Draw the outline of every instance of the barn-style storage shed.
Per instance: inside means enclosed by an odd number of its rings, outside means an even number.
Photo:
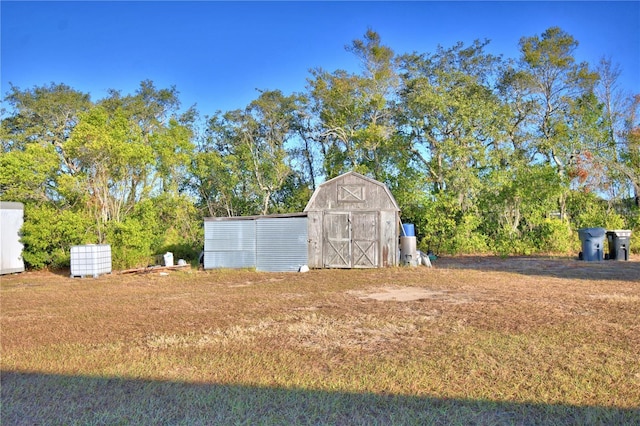
[[[400,211],[397,203],[385,184],[355,172],[349,172],[325,182],[317,188],[304,210],[308,217],[308,259],[310,268],[372,268],[398,265],[398,250]]]

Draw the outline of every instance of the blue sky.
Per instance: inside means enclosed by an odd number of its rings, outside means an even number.
[[[518,58],[518,42],[522,36],[539,35],[551,26],[559,26],[579,41],[576,58],[595,65],[602,56],[608,56],[622,68],[621,85],[628,92],[640,93],[640,1],[612,2],[427,2],[151,2],[15,2],[3,0],[0,4],[1,20],[1,90],[4,98],[10,82],[22,89],[53,82],[66,84],[78,90],[90,93],[94,101],[104,97],[107,89],[121,90],[125,94],[134,92],[142,80],[151,79],[159,89],[176,85],[184,108],[195,104],[202,115],[244,107],[260,94],[255,89],[279,89],[286,93],[304,91],[310,68],[359,70],[357,60],[343,48],[370,28],[380,33],[383,42],[397,53],[434,52],[437,46],[450,47],[459,41],[469,44],[476,39],[490,39],[488,51],[509,58]]]

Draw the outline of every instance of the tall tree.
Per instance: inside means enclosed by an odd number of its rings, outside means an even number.
[[[2,111],[0,166],[0,199],[25,203],[25,223],[21,232],[24,247],[23,256],[28,266],[43,267],[48,265],[61,266],[68,262],[68,249],[70,245],[90,242],[92,233],[91,218],[84,210],[84,196],[70,190],[80,170],[76,160],[65,150],[65,146],[79,119],[92,105],[89,96],[62,84],[51,84],[22,90],[12,85],[4,100],[9,109]]]
[[[78,121],[78,115],[92,105],[89,95],[75,90],[64,84],[51,83],[43,86],[36,86],[31,89],[22,90],[12,84],[4,100],[11,110],[3,112],[8,115],[1,120],[4,131],[2,143],[2,152],[23,149],[29,143],[39,143],[43,145],[51,145],[60,152],[63,144]]]
[[[613,200],[627,194],[626,188],[630,183],[635,200],[640,196],[640,172],[637,161],[638,155],[637,133],[638,123],[638,105],[640,105],[640,95],[634,96],[623,91],[619,86],[618,80],[622,71],[619,66],[612,63],[611,59],[602,58],[597,68],[600,78],[596,91],[598,100],[603,106],[604,121],[606,128],[606,135],[603,139],[603,148],[594,153],[597,159],[606,167],[611,189],[608,193]]]
[[[122,95],[119,91],[111,90],[108,97],[100,102],[107,112],[113,114],[119,111],[127,117],[131,124],[139,130],[142,143],[153,148],[156,168],[140,169],[141,175],[132,176],[130,193],[132,197],[131,202],[135,201],[136,197],[140,195],[135,188],[142,188],[146,191],[155,190],[176,192],[180,184],[187,178],[183,176],[187,169],[190,155],[194,148],[191,139],[193,135],[190,126],[190,117],[194,112],[192,108],[183,114],[179,114],[180,103],[177,88],[157,89],[151,80],[141,81],[140,86],[134,94]]]
[[[570,137],[569,123],[571,120],[572,104],[592,92],[599,76],[589,69],[587,62],[576,63],[574,56],[578,43],[572,36],[557,27],[551,27],[540,36],[523,37],[520,41],[521,60],[520,64],[529,90],[529,98],[536,103],[533,112],[535,122],[531,130],[536,146],[536,152],[554,166],[560,175],[564,176],[570,163],[580,151],[581,147],[579,142]]]
[[[360,60],[363,71],[360,75],[338,70],[331,73],[320,69],[312,70],[312,76],[309,80],[309,88],[312,114],[317,117],[315,139],[319,142],[324,160],[324,170],[326,177],[330,178],[346,171],[353,170],[372,175],[379,180],[386,180],[386,177],[397,173],[394,160],[402,153],[393,120],[394,116],[393,102],[398,84],[398,78],[393,49],[382,44],[380,36],[374,30],[368,30],[363,39],[354,41],[346,48]]]
[[[500,151],[502,140],[501,127],[504,117],[503,107],[492,84],[501,59],[485,52],[488,41],[475,41],[470,47],[459,43],[450,48],[439,47],[434,54],[408,54],[402,58],[403,84],[400,92],[401,104],[401,128],[406,135],[415,168],[422,174],[428,196],[423,202],[425,218],[419,218],[420,230],[430,248],[446,250],[452,252],[485,250],[487,246],[484,237],[477,232],[481,219],[478,209],[479,197],[492,169],[495,153]]]
[[[629,107],[623,139],[624,147],[621,156],[621,169],[629,181],[633,189],[634,203],[636,207],[640,207],[640,94],[634,96],[633,101]]]
[[[9,110],[3,110],[1,137],[2,157],[0,164],[2,168],[0,187],[0,196],[18,201],[34,200],[64,202],[64,197],[59,192],[58,179],[61,175],[77,173],[78,169],[74,161],[64,150],[64,145],[78,121],[80,115],[92,106],[89,95],[75,90],[63,84],[52,84],[24,90],[12,85],[4,103],[9,106]]]
[[[193,170],[198,182],[203,185],[199,191],[208,202],[210,213],[214,213],[215,208],[212,202],[216,199],[224,204],[227,214],[268,214],[274,193],[280,189],[292,172],[288,159],[288,143],[296,136],[299,105],[297,95],[286,96],[277,91],[264,91],[243,110],[237,110],[217,114],[208,121],[208,140],[198,156]],[[217,173],[219,177],[207,178],[205,173]],[[214,182],[218,182],[218,188],[213,187]],[[257,202],[252,208],[251,201]]]
[[[193,131],[188,125],[182,124],[175,118],[171,118],[161,131],[156,131],[149,137],[149,141],[154,153],[156,165],[156,173],[161,185],[161,191],[176,196],[185,185],[188,179],[188,168],[194,153],[195,146],[192,141],[193,137]]]
[[[12,109],[3,112],[1,136],[3,153],[0,159],[0,196],[4,199],[27,202],[30,223],[52,222],[49,227],[26,226],[26,257],[40,266],[54,261],[50,251],[62,251],[61,244],[120,241],[125,245],[134,240],[134,233],[139,234],[137,249],[144,246],[144,251],[131,255],[131,250],[124,247],[121,254],[127,251],[129,260],[141,260],[150,253],[153,244],[162,244],[163,237],[149,238],[146,229],[163,236],[173,225],[184,230],[184,224],[176,224],[176,220],[192,220],[184,215],[167,216],[168,206],[180,205],[184,212],[189,201],[179,194],[179,189],[186,179],[186,168],[191,161],[192,144],[189,123],[193,110],[178,116],[179,103],[176,89],[156,89],[152,82],[144,81],[134,95],[122,96],[119,92],[111,91],[108,97],[94,105],[86,95],[61,84],[53,84],[22,91],[13,86],[5,100]],[[54,245],[44,245],[37,243],[48,232],[69,235]],[[168,219],[156,226],[151,223],[153,209]],[[73,226],[73,220],[83,232],[68,233],[64,230]],[[54,221],[49,217],[54,210],[65,221]]]
[[[88,195],[87,202],[88,209],[93,212],[97,225],[99,243],[105,242],[105,226],[110,221],[120,222],[133,209],[141,194],[148,191],[138,181],[138,176],[148,174],[153,166],[153,149],[143,141],[140,129],[130,121],[123,109],[117,109],[110,114],[103,106],[97,106],[81,116],[80,120],[64,147],[66,152],[72,157],[79,170],[77,188],[80,193]]]
[[[522,124],[531,124],[526,130],[532,140],[533,156],[536,160],[541,160],[553,166],[565,183],[567,189],[558,199],[561,218],[566,214],[566,198],[568,193],[570,180],[575,177],[576,167],[580,168],[579,159],[588,159],[589,153],[584,144],[584,139],[575,137],[592,131],[581,128],[582,125],[594,125],[593,117],[587,118],[593,105],[591,96],[598,79],[598,74],[590,70],[587,62],[577,63],[573,55],[579,44],[571,35],[556,27],[551,27],[539,36],[522,37],[520,41],[520,84],[526,88],[527,92],[526,96],[532,106],[530,121]],[[585,120],[577,119],[574,114],[585,114]]]
[[[318,180],[322,178],[322,154],[320,149],[319,142],[313,130],[315,121],[311,106],[310,98],[305,94],[298,94],[299,107],[296,112],[294,144],[288,149],[292,168],[297,176],[295,179],[300,183],[300,187],[305,186],[313,190],[317,187]]]
[[[474,191],[479,189],[481,176],[489,166],[489,151],[498,147],[502,137],[500,133],[504,114],[501,103],[489,83],[500,59],[484,52],[487,42],[477,41],[467,48],[461,42],[449,49],[439,47],[436,53],[431,55],[406,55],[403,60],[404,75],[402,92],[403,123],[411,143],[411,150],[416,162],[426,175],[434,194],[445,190],[457,198],[459,206],[464,209],[473,204]]]

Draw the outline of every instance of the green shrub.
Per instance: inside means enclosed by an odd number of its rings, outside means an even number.
[[[498,232],[492,242],[492,248],[493,252],[501,256],[518,255],[529,255],[534,251],[529,241],[528,241],[521,236],[519,232],[515,232],[510,228],[506,227],[502,227]]]
[[[636,254],[640,254],[640,209],[634,207],[627,216],[628,216],[628,220],[626,229],[630,229],[632,231],[630,243],[630,251]]]
[[[577,233],[571,229],[568,222],[559,219],[547,218],[532,232],[536,251],[546,253],[569,253],[575,251],[579,245],[579,241],[577,237]]]
[[[464,214],[456,225],[454,234],[450,240],[446,242],[445,247],[447,247],[449,252],[453,254],[465,254],[482,253],[486,252],[488,248],[486,236],[477,231],[481,221],[479,217],[471,214]]]
[[[122,269],[132,267],[148,266],[151,262],[153,252],[151,247],[154,239],[153,229],[150,230],[148,226],[138,218],[134,217],[129,217],[121,222],[112,222],[108,223],[107,240],[111,246],[112,256],[112,264],[114,269]]]
[[[24,222],[21,232],[21,240],[24,245],[23,257],[27,267],[38,269],[47,267],[56,268],[69,266],[71,246],[97,242],[92,232],[92,220],[81,212],[75,212],[67,209],[61,210],[48,203],[40,204],[30,203],[25,205]]]
[[[573,191],[568,198],[567,203],[567,208],[571,218],[572,223],[575,229],[602,227],[608,229],[620,229],[625,227],[625,219],[622,215],[615,211],[608,201],[601,198],[593,193],[588,193]]]

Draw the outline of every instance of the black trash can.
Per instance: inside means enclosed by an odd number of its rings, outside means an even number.
[[[603,250],[605,234],[606,230],[603,228],[583,228],[578,231],[582,247],[582,251],[579,256],[581,260],[590,261],[602,261],[604,256]]]
[[[629,250],[630,244],[631,230],[611,230],[606,233],[609,249],[609,260],[622,260],[627,261],[629,258]]]

